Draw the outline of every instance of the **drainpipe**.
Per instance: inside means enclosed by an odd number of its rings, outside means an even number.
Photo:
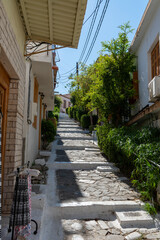
[[[30,113],[30,101],[31,87],[31,75],[30,77],[32,66],[32,61],[29,57],[30,64],[29,73],[29,81],[28,96],[28,103],[27,116],[27,120],[28,124],[32,124],[31,120],[29,119]]]

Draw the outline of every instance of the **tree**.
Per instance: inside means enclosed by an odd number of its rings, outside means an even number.
[[[120,26],[120,32],[117,38],[112,40],[108,42],[102,42],[102,50],[99,57],[96,62],[89,66],[82,65],[81,70],[79,76],[74,76],[71,85],[71,95],[74,100],[74,104],[78,107],[82,107],[90,112],[94,110],[94,109],[98,109],[99,113],[99,121],[112,121],[112,124],[117,127],[123,124],[125,118],[129,116],[129,112],[130,108],[129,103],[129,99],[133,96],[134,92],[132,82],[131,73],[135,70],[134,63],[135,56],[129,52],[130,43],[128,39],[128,34],[132,32],[130,25],[127,23]]]
[[[54,98],[54,102],[55,106],[59,108],[59,110],[62,103],[62,101],[60,97],[55,95]]]
[[[133,96],[133,88],[132,81],[130,72],[131,74],[135,70],[134,63],[135,56],[129,51],[130,43],[128,39],[128,34],[132,32],[130,25],[127,23],[120,26],[121,31],[120,32],[117,39],[113,39],[109,42],[102,42],[103,52],[108,53],[101,56],[98,64],[100,69],[100,78],[102,79],[105,96],[106,100],[105,113],[106,117],[111,116],[112,122],[115,126],[121,125],[124,118],[129,116],[129,98]]]

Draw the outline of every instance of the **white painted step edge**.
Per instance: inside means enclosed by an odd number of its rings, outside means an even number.
[[[140,228],[151,227],[149,228],[154,227],[154,223],[153,219],[146,211],[142,210],[137,210],[139,211],[127,211],[121,212],[123,211],[118,211],[117,210],[116,215],[120,224],[123,228],[136,228],[136,227]]]
[[[113,164],[106,163],[102,162],[86,162],[82,163],[84,162],[80,163],[68,162],[54,162],[54,169],[72,169],[76,170],[77,168],[77,170],[86,169],[95,169],[98,168],[96,167],[100,165],[103,166],[113,166]]]
[[[141,209],[142,205],[143,204],[139,201],[103,201],[105,202],[100,201],[98,202],[83,202],[79,203],[75,202],[69,203],[61,203],[54,205],[56,206],[51,207],[51,211],[55,211],[58,215],[62,216],[67,219],[71,218],[76,218],[78,219],[83,218],[85,219],[90,218],[101,217],[102,215],[107,218],[108,218],[116,211],[122,211],[131,210],[129,211],[137,210]]]

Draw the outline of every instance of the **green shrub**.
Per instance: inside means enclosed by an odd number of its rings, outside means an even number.
[[[56,129],[57,129],[57,119],[54,117],[50,118],[48,118],[49,121],[50,119],[53,123]]]
[[[54,112],[53,115],[57,120],[58,122],[59,117],[59,113],[58,112]]]
[[[68,112],[69,117],[72,118],[73,118],[73,107],[69,107]]]
[[[78,108],[76,114],[76,118],[80,123],[81,119],[81,116],[88,113],[86,112],[88,111],[86,111],[81,108],[82,109]]]
[[[54,115],[53,111],[48,111],[48,118],[53,118],[54,116]]]
[[[54,112],[53,110],[54,113],[57,112],[59,113],[60,112],[60,108],[56,106],[54,106]]]
[[[73,117],[76,121],[77,120],[76,115],[77,111],[77,107],[75,106],[74,105],[72,112],[73,110]]]
[[[155,128],[145,127],[140,130],[135,129],[137,128],[131,127],[112,128],[106,124],[102,126],[97,126],[98,143],[100,147],[110,160],[118,164],[118,166],[130,176],[131,176],[132,182],[137,188],[141,193],[143,200],[147,200],[156,199],[156,191],[157,185],[160,180],[160,170],[155,166],[148,161],[150,160],[159,164],[160,162],[160,130]]]
[[[68,115],[70,118],[70,108],[72,107],[69,107],[68,110]]]
[[[62,101],[61,97],[60,97],[56,95],[54,97],[54,103],[56,108],[57,106],[59,110],[62,103]]]
[[[49,143],[53,141],[56,134],[56,128],[51,120],[42,120],[41,132],[42,134],[43,148],[46,149],[46,147],[47,147]]]
[[[81,116],[81,125],[83,129],[89,128],[90,124],[91,124],[90,120],[90,116],[86,114],[85,114]]]
[[[89,128],[89,132],[92,133],[92,130],[93,132],[96,127],[95,125],[94,125],[90,125]]]
[[[66,114],[68,114],[68,109],[70,108],[66,108]]]
[[[146,203],[144,207],[144,210],[148,212],[148,213],[152,215],[156,215],[157,213],[157,211],[153,205],[149,203]]]

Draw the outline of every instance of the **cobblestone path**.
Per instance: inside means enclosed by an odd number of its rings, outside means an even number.
[[[149,216],[143,219],[144,221],[139,220],[139,214],[141,214],[141,206],[140,195],[131,185],[130,181],[120,173],[118,169],[104,157],[102,153],[98,150],[97,146],[93,144],[92,137],[90,136],[77,125],[73,120],[69,119],[67,115],[61,114],[57,131],[57,139],[55,164],[60,164],[60,169],[56,169],[56,191],[58,199],[57,204],[62,208],[61,219],[64,235],[63,240],[113,240],[156,239],[160,239],[160,232],[155,226],[151,217]],[[85,170],[85,166],[91,166],[96,163],[98,165],[93,169],[88,167]],[[108,207],[114,205],[118,210],[112,208],[109,215]],[[129,223],[124,220],[125,219],[129,219],[131,225],[124,225]],[[123,210],[125,218],[121,219],[121,217]],[[79,169],[75,168],[76,164],[80,164]],[[70,164],[70,169],[64,167]],[[99,167],[101,163],[103,167]]]
[[[70,201],[72,200],[80,202],[83,201],[97,201],[116,200],[120,201],[131,200],[138,200],[138,194],[127,184],[128,180],[124,180],[112,173],[100,172],[96,170],[86,171],[78,170],[80,171],[64,170],[57,170],[57,185],[59,196],[60,201],[63,202],[68,200]]]

